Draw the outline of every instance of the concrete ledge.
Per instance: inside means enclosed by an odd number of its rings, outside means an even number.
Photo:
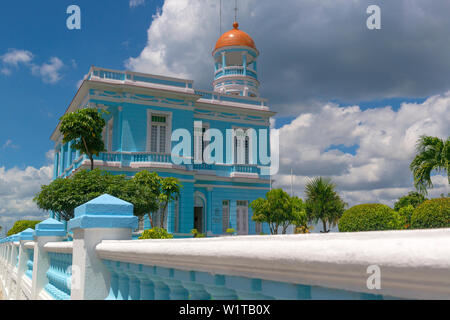
[[[51,242],[47,243],[44,245],[44,249],[48,252],[62,253],[67,254],[72,254],[73,252],[73,242],[69,242],[68,241],[64,242]]]
[[[450,229],[432,230],[372,232],[271,236],[224,237],[208,239],[137,240],[133,241],[103,241],[96,246],[96,251],[102,259],[186,270],[193,270],[226,275],[230,275],[331,288],[411,299],[450,299]],[[371,274],[367,274],[367,267],[377,265],[381,270],[381,290],[369,290],[366,283]]]

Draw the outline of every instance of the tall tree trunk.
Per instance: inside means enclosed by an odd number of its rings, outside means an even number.
[[[321,233],[327,233],[330,231],[326,229],[328,228],[327,227],[326,220],[322,220],[323,226],[323,232]]]
[[[149,213],[148,215],[150,223],[151,228],[152,230],[154,226],[153,225],[152,213]]]
[[[160,226],[163,230],[164,228],[165,214],[168,204],[168,202],[167,202],[164,207],[164,210],[162,210],[161,216]]]
[[[95,170],[94,169],[94,160],[92,155],[90,155],[89,158],[90,158],[91,166],[91,171]]]

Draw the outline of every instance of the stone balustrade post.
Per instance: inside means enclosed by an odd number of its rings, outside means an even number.
[[[44,248],[44,245],[49,242],[58,242],[62,241],[66,233],[64,224],[56,220],[50,218],[36,225],[35,230],[35,236],[36,242],[34,250],[34,260],[33,270],[31,295],[33,300],[38,300],[40,293],[48,283],[47,272],[50,266],[50,260],[48,254]]]
[[[30,228],[18,234],[19,248],[19,257],[17,267],[17,286],[16,291],[14,295],[17,300],[21,300],[21,294],[22,280],[25,275],[27,269],[28,255],[27,250],[25,247],[25,243],[34,240],[34,230]]]
[[[96,246],[103,240],[132,240],[132,230],[138,227],[138,218],[133,215],[133,205],[129,203],[108,195],[103,195],[75,209],[75,217],[69,221],[68,229],[73,231],[73,256],[71,300],[97,300],[104,299],[108,296],[110,285],[110,273],[96,253]]]

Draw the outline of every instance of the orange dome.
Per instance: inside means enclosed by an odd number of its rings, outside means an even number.
[[[239,25],[237,22],[234,22],[233,29],[223,34],[218,40],[216,44],[215,49],[216,50],[223,47],[232,46],[245,46],[250,47],[256,50],[255,44],[252,38],[245,32],[238,29]]]

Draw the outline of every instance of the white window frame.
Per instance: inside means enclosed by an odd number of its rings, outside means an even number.
[[[146,148],[146,152],[152,153],[165,154],[169,154],[171,150],[171,145],[172,123],[172,112],[167,112],[148,109],[147,112],[147,135]],[[156,143],[156,152],[151,152],[152,125],[157,125],[158,127],[162,126],[166,127],[165,150],[160,150],[160,129],[158,128],[157,132]],[[166,117],[166,123],[164,124],[156,122],[154,124],[152,121],[152,116],[161,116]]]
[[[255,164],[253,152],[253,144],[258,142],[254,142],[252,135],[249,135],[248,132],[251,129],[257,131],[256,129],[249,127],[241,127],[233,126],[232,137],[232,160],[233,164],[244,165],[251,165]],[[237,137],[236,133],[239,129],[244,131],[244,137]],[[248,138],[248,149],[245,145]],[[242,143],[241,147],[238,142]],[[248,162],[247,159],[247,152],[248,154]]]

